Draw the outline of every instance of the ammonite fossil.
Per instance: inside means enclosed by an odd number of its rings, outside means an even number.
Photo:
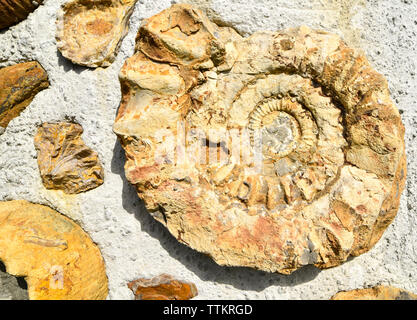
[[[202,12],[189,5],[175,5],[144,22],[139,30],[135,54],[127,60],[120,74],[122,99],[114,127],[126,153],[125,177],[135,186],[150,213],[167,228],[180,242],[209,255],[220,265],[246,266],[268,271],[288,274],[308,263],[323,268],[339,265],[350,256],[366,252],[377,242],[396,214],[406,175],[403,125],[398,111],[391,100],[385,78],[374,70],[362,53],[350,48],[336,35],[303,27],[275,32],[258,32],[245,39],[232,29],[212,24]]]
[[[6,28],[11,26],[27,18],[28,15],[36,9],[39,5],[43,3],[43,0],[35,0],[37,1],[29,0],[0,0],[0,29]]]
[[[46,206],[35,204],[22,200],[0,202],[0,259],[4,264],[8,273],[20,277],[24,277],[28,285],[28,292],[30,300],[101,300],[106,299],[108,292],[108,280],[106,274],[104,262],[99,249],[85,232],[75,222]]]
[[[113,62],[117,54],[122,40],[127,33],[129,20],[137,0],[74,0],[64,4],[58,14],[56,23],[57,27],[56,39],[58,48],[64,57],[77,64],[89,67],[107,67]]]

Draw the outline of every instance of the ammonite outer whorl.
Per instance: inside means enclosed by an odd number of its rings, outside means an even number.
[[[39,5],[43,3],[43,0],[35,0],[37,1],[29,0],[0,0],[0,29],[6,28],[11,26],[27,18],[28,15],[36,9]]]
[[[13,201],[0,201],[0,259],[4,264],[8,273],[15,276],[24,277],[28,285],[28,294],[30,300],[105,300],[108,294],[108,281],[104,261],[99,248],[82,228],[70,219],[50,208],[45,206],[31,203],[24,200],[15,200]]]
[[[275,32],[258,32],[244,39],[230,28],[220,27],[210,22],[202,12],[188,5],[175,5],[144,22],[139,30],[135,55],[127,60],[120,74],[122,99],[114,127],[126,152],[126,177],[136,188],[151,214],[168,228],[179,241],[210,256],[220,265],[243,266],[288,274],[304,265],[311,264],[323,268],[339,265],[352,255],[358,255],[372,248],[396,215],[406,176],[404,141],[404,128],[398,111],[391,100],[385,78],[374,70],[362,53],[350,48],[336,35],[303,27]]]

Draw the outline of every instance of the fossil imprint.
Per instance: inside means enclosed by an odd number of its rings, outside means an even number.
[[[220,265],[251,267],[267,271],[288,274],[307,264],[323,268],[339,265],[349,257],[361,254],[372,248],[396,215],[406,176],[404,141],[404,128],[398,111],[391,100],[385,78],[374,70],[361,52],[350,48],[336,35],[303,27],[275,32],[258,32],[245,39],[232,29],[215,25],[199,10],[189,5],[175,5],[144,21],[138,33],[135,54],[125,62],[120,74],[122,99],[114,127],[126,153],[125,176],[136,188],[152,216],[166,226],[179,241],[210,256]]]
[[[76,64],[93,68],[100,67],[108,67],[114,60],[119,50],[122,40],[127,33],[129,20],[137,0],[72,0],[64,4],[58,13],[56,23],[57,29],[56,38],[58,48],[63,56]]]

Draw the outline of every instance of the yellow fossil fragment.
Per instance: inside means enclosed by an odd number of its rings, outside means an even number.
[[[87,191],[99,187],[104,181],[104,171],[99,160],[97,152],[86,146],[81,137],[83,129],[80,125],[72,123],[62,122],[58,123],[44,123],[38,129],[34,140],[35,146],[38,152],[38,164],[43,183],[47,189],[62,190],[66,193],[70,194],[74,194]]]
[[[108,283],[103,259],[98,248],[87,234],[73,221],[46,206],[34,204],[22,200],[0,202],[0,260],[5,264],[7,272],[15,276],[25,277],[28,285],[29,298],[35,300],[75,300],[106,299],[108,290]]]

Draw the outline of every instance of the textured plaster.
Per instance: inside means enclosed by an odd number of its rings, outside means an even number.
[[[137,278],[150,278],[166,272],[181,280],[195,283],[200,294],[195,299],[328,299],[337,292],[381,284],[394,286],[417,293],[417,232],[417,217],[415,207],[417,203],[417,78],[417,20],[414,14],[417,10],[417,0],[370,0],[366,1],[334,0],[239,0],[185,1],[197,5],[208,12],[210,18],[224,25],[233,26],[243,35],[248,35],[257,30],[277,30],[304,24],[312,28],[322,29],[340,34],[350,46],[363,49],[375,69],[387,76],[393,98],[401,112],[406,129],[406,143],[408,162],[408,179],[397,217],[374,248],[369,252],[353,259],[338,267],[322,271],[310,266],[303,268],[289,276],[266,273],[250,269],[220,267],[209,258],[179,243],[157,222],[146,213],[134,190],[124,178],[124,153],[111,129],[121,97],[118,73],[125,59],[133,54],[135,38],[140,22],[176,2],[143,0],[138,1],[130,21],[130,30],[114,63],[108,68],[90,69],[74,65],[60,55],[56,47],[55,34],[56,13],[64,0],[46,0],[28,19],[0,33],[0,67],[31,60],[38,60],[48,73],[51,85],[39,94],[20,116],[11,121],[4,134],[0,136],[0,200],[23,199],[47,205],[76,220],[100,247],[104,258],[109,279],[109,299],[133,299],[133,294],[126,284]],[[84,127],[83,141],[98,152],[105,171],[105,181],[102,186],[80,195],[66,195],[62,192],[46,190],[41,183],[33,140],[38,126],[43,122],[69,121],[80,123]]]

